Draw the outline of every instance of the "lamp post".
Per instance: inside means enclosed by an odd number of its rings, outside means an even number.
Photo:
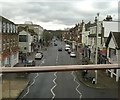
[[[98,39],[99,27],[99,13],[97,13],[97,28],[95,29],[97,29],[96,33],[97,31],[96,36],[96,52],[95,59],[95,63],[97,66],[98,54]],[[98,74],[97,70],[95,70],[95,84],[97,84],[98,77],[97,73]]]
[[[79,34],[77,37],[78,39],[77,43],[77,47],[78,49],[80,38]]]

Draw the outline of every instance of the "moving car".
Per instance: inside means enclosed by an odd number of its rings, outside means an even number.
[[[33,60],[27,60],[24,65],[25,66],[35,66],[35,61]]]
[[[56,42],[55,44],[54,42],[54,46],[57,46]]]
[[[59,46],[58,51],[62,51],[62,47],[60,47]]]
[[[41,52],[37,52],[35,56],[35,60],[41,60],[43,56],[43,53]]]
[[[70,57],[76,57],[76,53],[75,52],[71,52],[70,55]]]

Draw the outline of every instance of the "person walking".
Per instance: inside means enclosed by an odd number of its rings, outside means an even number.
[[[91,56],[91,51],[89,47],[88,51],[89,53],[89,61]]]
[[[24,61],[24,57],[22,53],[21,55],[21,63],[25,62]]]

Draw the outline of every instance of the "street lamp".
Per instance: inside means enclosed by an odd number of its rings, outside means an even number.
[[[99,13],[97,13],[97,26],[96,30],[97,28],[96,39],[96,50],[95,63],[97,66],[98,54],[98,39],[99,27]],[[97,70],[95,70],[95,84],[97,84],[97,80],[98,76],[97,73],[98,75]]]

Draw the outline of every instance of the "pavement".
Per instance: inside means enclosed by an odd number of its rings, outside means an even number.
[[[118,82],[116,82],[114,77],[112,78],[111,79],[110,75],[107,75],[105,70],[97,70],[97,76],[98,74],[97,80],[97,84],[93,84],[92,82],[93,81],[88,79],[87,81],[84,77],[83,79],[82,72],[84,71],[77,71],[76,74],[79,80],[80,81],[86,85],[87,86],[93,88],[107,88],[111,89],[115,88],[116,89],[120,89],[120,81]],[[87,58],[82,57],[82,55],[80,52],[79,55],[78,59],[79,63],[77,64],[84,64],[82,65],[88,64],[92,64],[92,61]],[[88,74],[87,72],[88,76],[89,77],[95,77],[95,70],[88,70]]]
[[[5,98],[17,98],[23,91],[28,85],[29,83],[28,74],[22,73],[16,74],[18,73],[13,73],[15,74],[6,74],[2,76],[2,96],[3,100]],[[33,58],[36,53],[34,52],[30,54],[27,58],[30,60],[35,59]],[[19,62],[19,63],[13,67],[23,67],[24,65],[21,61],[20,59]]]
[[[18,73],[13,73],[11,74],[4,74],[2,77],[2,97],[3,99],[8,98],[17,98],[19,94],[23,91],[24,87],[25,89],[26,87],[27,86],[29,82],[28,75],[23,73],[16,74]],[[25,65],[21,63],[20,63],[15,66],[16,67],[20,67]]]

